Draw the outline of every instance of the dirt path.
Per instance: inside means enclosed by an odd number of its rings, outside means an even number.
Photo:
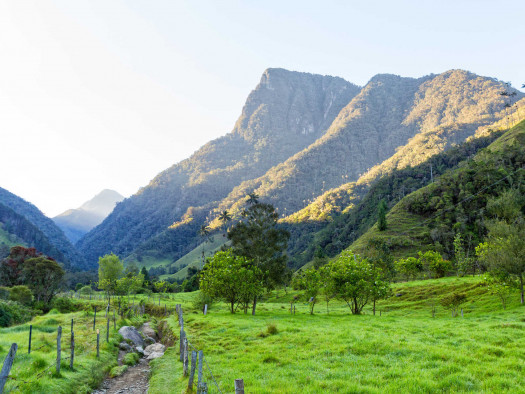
[[[117,394],[121,393],[132,394],[147,394],[149,386],[148,380],[150,368],[149,363],[144,357],[135,366],[129,367],[127,371],[121,376],[111,379],[106,379],[98,390],[94,390],[92,394]]]

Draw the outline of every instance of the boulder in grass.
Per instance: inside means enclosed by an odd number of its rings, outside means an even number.
[[[124,326],[119,329],[119,333],[124,339],[129,340],[133,343],[135,347],[144,347],[144,341],[138,330],[135,327],[131,326]]]
[[[149,337],[155,338],[156,336],[156,334],[154,330],[150,327],[149,323],[144,323],[140,330],[144,335],[144,336]]]

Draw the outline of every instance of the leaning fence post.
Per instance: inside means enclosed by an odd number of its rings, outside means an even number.
[[[197,358],[197,353],[196,351],[192,351],[191,358],[191,365],[189,378],[188,383],[188,388],[192,390],[193,388],[193,384],[194,376],[196,368]]]
[[[97,356],[95,357],[99,358],[99,349],[100,333],[98,328],[97,331]]]
[[[244,383],[243,379],[235,379],[235,394],[244,394]]]
[[[29,328],[29,339],[28,350],[28,354],[32,353],[31,352],[31,348],[32,334],[32,325],[30,325]]]
[[[183,348],[184,346],[183,365],[183,375],[185,378],[188,374],[188,342],[186,336],[184,339]]]
[[[71,371],[73,369],[74,359],[74,351],[75,345],[74,336],[74,332],[72,329],[71,334],[71,344],[70,349],[71,347],[70,362],[70,367]]]
[[[4,387],[5,385],[11,369],[12,365],[14,361],[18,346],[15,342],[11,346],[10,350],[3,363],[3,366],[1,371],[0,372],[0,393],[3,393]]]
[[[61,353],[61,343],[62,327],[60,326],[58,327],[57,338],[57,352],[56,371],[57,375],[60,374]]]
[[[182,327],[181,326],[180,337],[180,346],[179,350],[180,352],[180,360],[182,363],[184,356],[184,340],[186,337],[185,333]]]

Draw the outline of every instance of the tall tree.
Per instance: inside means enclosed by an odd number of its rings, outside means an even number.
[[[22,276],[23,280],[31,289],[36,300],[49,304],[49,303],[57,292],[61,285],[65,273],[61,266],[54,260],[41,256],[29,259],[23,264]]]
[[[253,262],[264,274],[264,283],[266,288],[271,289],[282,282],[286,269],[286,257],[285,252],[290,235],[288,231],[278,227],[277,223],[278,219],[278,214],[272,204],[257,203],[244,210],[243,219],[234,225],[228,233],[228,239],[231,241],[234,254],[245,257]],[[252,314],[255,314],[257,296],[254,297]]]
[[[117,281],[122,275],[124,268],[122,263],[119,258],[115,254],[111,253],[102,257],[100,257],[98,262],[99,266],[98,272],[99,276],[99,288],[103,289],[106,293],[108,298],[113,294],[114,294],[117,288]]]

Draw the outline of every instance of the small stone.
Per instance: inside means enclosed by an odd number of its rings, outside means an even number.
[[[143,356],[144,354],[144,349],[142,347],[138,346],[137,348],[136,346],[136,351]]]
[[[145,356],[148,356],[153,353],[156,352],[164,353],[165,349],[165,346],[160,343],[157,343],[150,345],[145,348],[144,351]]]
[[[158,358],[163,356],[165,354],[162,352],[154,352],[150,354],[147,358],[147,360],[150,360]]]
[[[124,351],[129,352],[131,352],[133,350],[131,346],[127,343],[126,342],[122,342],[119,344],[119,348]]]

